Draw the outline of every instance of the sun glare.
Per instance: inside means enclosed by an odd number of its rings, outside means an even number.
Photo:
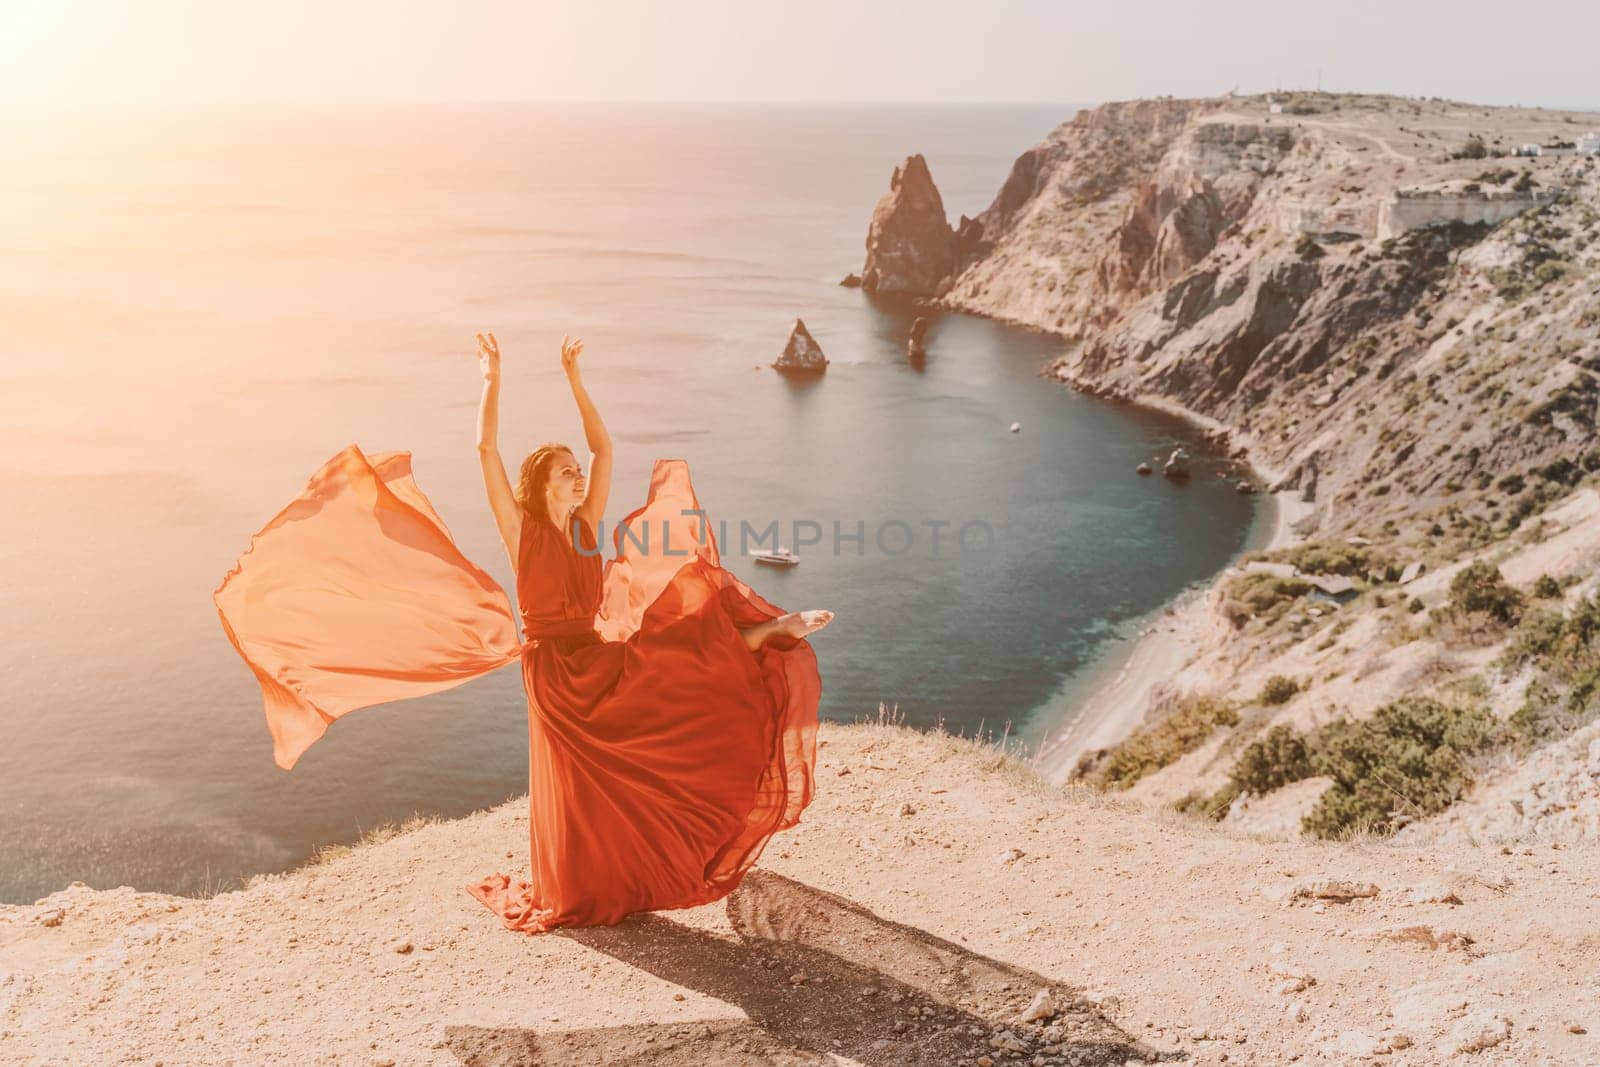
[[[127,6],[114,3],[50,3],[43,0],[0,0],[0,102],[24,102],[42,104],[82,103],[110,90],[116,79],[104,76],[118,45],[126,46],[129,18]],[[146,54],[144,62],[159,63],[159,50]]]

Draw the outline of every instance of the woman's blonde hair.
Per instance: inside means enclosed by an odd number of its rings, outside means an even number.
[[[572,455],[570,448],[563,444],[553,442],[542,445],[523,460],[514,496],[523,513],[524,520],[531,516],[537,521],[549,523],[548,509],[545,505],[545,495],[549,484],[551,469],[556,458],[562,451]]]

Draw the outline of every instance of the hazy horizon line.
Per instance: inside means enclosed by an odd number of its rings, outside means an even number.
[[[630,97],[542,98],[299,97],[275,99],[251,98],[196,100],[157,97],[113,100],[49,100],[27,97],[0,97],[0,112],[31,110],[41,113],[96,111],[112,112],[154,108],[202,112],[240,108],[393,107],[618,106],[641,107],[804,108],[830,107],[853,108],[931,108],[954,107],[987,108],[1092,108],[1107,104],[1159,100],[1202,100],[1227,98],[1229,92],[1201,95],[1155,94],[1086,100],[1031,98],[1005,99],[833,99],[634,98]],[[1475,107],[1554,111],[1600,111],[1600,104],[1503,103],[1378,90],[1343,90],[1300,88],[1279,88],[1232,92],[1234,97],[1249,98],[1275,94],[1316,93],[1332,96],[1388,97],[1416,101],[1436,101]]]

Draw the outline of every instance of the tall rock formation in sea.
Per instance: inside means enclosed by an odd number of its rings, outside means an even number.
[[[953,282],[957,264],[957,235],[948,222],[943,203],[923,155],[912,155],[893,171],[889,191],[880,199],[873,214],[866,241],[866,258],[862,273],[862,287],[869,292],[893,293],[922,297],[941,297]]]

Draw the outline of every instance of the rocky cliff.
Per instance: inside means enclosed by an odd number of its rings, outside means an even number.
[[[705,907],[629,917],[622,925],[533,936],[508,932],[463,889],[476,873],[527,845],[526,799],[457,821],[424,825],[326,856],[311,866],[203,900],[76,885],[29,906],[0,906],[0,1062],[24,1064],[648,1064],[666,1067],[857,1064],[891,1067],[981,1063],[1097,1067],[1164,1061],[1226,1066],[1366,1062],[1421,1064],[1472,1062],[1575,1063],[1592,1061],[1596,1038],[1594,900],[1600,854],[1549,849],[1509,855],[1459,844],[1412,846],[1271,844],[1106,802],[1085,789],[1053,789],[996,750],[938,733],[825,723],[819,735],[818,798],[798,829],[778,837],[733,896]]]
[[[896,293],[914,296],[940,296],[949,290],[958,262],[956,232],[949,226],[941,197],[921,154],[908,157],[892,174],[889,192],[879,201],[870,224],[866,244],[867,256],[861,277],[863,288],[870,292]]]
[[[953,277],[938,303],[1059,334],[1064,353],[1046,372],[1083,391],[1188,413],[1256,467],[1294,512],[1293,537],[1259,562],[1275,568],[1222,576],[1206,610],[1229,624],[1125,719],[1122,740],[1078,768],[1115,788],[1235,817],[1269,793],[1298,788],[1296,819],[1331,805],[1335,741],[1328,723],[1374,721],[1404,733],[1432,706],[1389,707],[1408,698],[1436,700],[1452,714],[1489,713],[1473,766],[1442,787],[1443,802],[1352,800],[1343,818],[1390,829],[1488,789],[1499,770],[1600,715],[1585,678],[1600,665],[1584,625],[1600,550],[1600,530],[1582,518],[1600,460],[1596,423],[1600,398],[1600,182],[1594,157],[1516,158],[1508,150],[1600,127],[1594,115],[1385,97],[1300,94],[1291,97],[1137,101],[1083,111],[1021,156],[989,209],[962,225]],[[1251,776],[1239,767],[1283,754],[1258,747],[1275,725],[1310,754],[1281,775]],[[1600,799],[1600,774],[1585,787]]]

